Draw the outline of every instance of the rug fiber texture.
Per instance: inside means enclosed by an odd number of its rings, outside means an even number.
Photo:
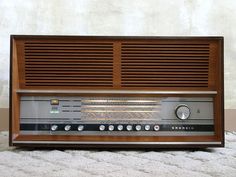
[[[101,150],[79,150],[71,149],[61,150],[57,149],[49,150],[15,148],[8,146],[8,132],[0,132],[0,177],[163,177],[225,177],[236,177],[236,132],[226,132],[226,144],[225,148],[213,148],[193,150],[189,149],[179,150],[174,149],[168,150],[163,149],[154,151],[152,150],[125,151],[113,150],[109,151]]]

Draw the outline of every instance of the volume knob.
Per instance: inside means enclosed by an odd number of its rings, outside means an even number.
[[[177,118],[181,120],[185,120],[189,118],[191,113],[190,110],[190,108],[186,105],[179,105],[175,110],[175,114]]]

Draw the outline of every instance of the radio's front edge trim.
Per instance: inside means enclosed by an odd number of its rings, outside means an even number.
[[[93,145],[99,144],[116,145],[151,145],[186,145],[203,145],[207,144],[218,145],[222,143],[220,142],[102,142],[98,141],[94,142],[88,141],[70,141],[64,142],[66,141],[13,141],[13,143],[17,143],[26,144],[30,143],[31,144],[43,144],[47,143],[54,144],[73,144],[77,145],[84,144],[95,144]]]
[[[55,93],[59,93],[66,94],[64,93],[79,94],[217,94],[217,91],[149,91],[131,90],[23,90],[22,89],[15,91],[18,93]]]

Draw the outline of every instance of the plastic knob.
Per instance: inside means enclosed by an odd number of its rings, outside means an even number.
[[[104,131],[105,129],[105,125],[100,125],[99,128],[100,131]]]
[[[136,131],[140,131],[142,129],[141,125],[136,125],[135,127]]]
[[[83,125],[79,125],[78,127],[78,131],[83,131],[84,127]]]
[[[66,125],[64,128],[65,131],[69,131],[71,129],[71,125]]]
[[[109,125],[108,128],[109,131],[113,131],[114,129],[114,125]]]
[[[158,125],[154,125],[154,129],[153,127],[154,131],[159,131],[160,130],[160,126]]]
[[[117,128],[120,132],[121,131],[123,130],[123,125],[118,125]]]
[[[52,125],[51,128],[52,131],[56,131],[58,128],[58,126],[56,125]]]
[[[127,125],[126,130],[128,131],[132,131],[132,125]]]
[[[144,129],[147,131],[149,131],[151,129],[150,125],[145,125]]]

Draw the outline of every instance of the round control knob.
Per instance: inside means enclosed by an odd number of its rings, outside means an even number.
[[[69,131],[71,129],[71,125],[66,125],[64,128],[65,131]]]
[[[145,125],[144,129],[147,131],[149,131],[151,128],[151,126],[149,125]]]
[[[126,128],[127,131],[131,131],[132,129],[132,125],[127,125]]]
[[[52,131],[56,131],[58,128],[58,126],[56,125],[52,125],[51,128]]]
[[[105,129],[105,125],[100,125],[99,128],[100,131],[104,131]]]
[[[159,131],[160,130],[160,126],[158,125],[154,125],[153,129],[155,130],[153,131]]]
[[[181,105],[177,106],[177,108],[175,109],[175,113],[176,117],[182,120],[185,120],[189,118],[191,113],[190,110],[190,108],[186,105]]]
[[[136,125],[135,127],[136,131],[140,131],[142,129],[141,125]]]
[[[83,131],[84,127],[83,125],[79,125],[78,127],[78,131]]]
[[[123,130],[123,125],[118,125],[117,128],[120,132],[121,131]]]
[[[113,131],[114,129],[114,125],[109,125],[108,128],[109,131]]]

